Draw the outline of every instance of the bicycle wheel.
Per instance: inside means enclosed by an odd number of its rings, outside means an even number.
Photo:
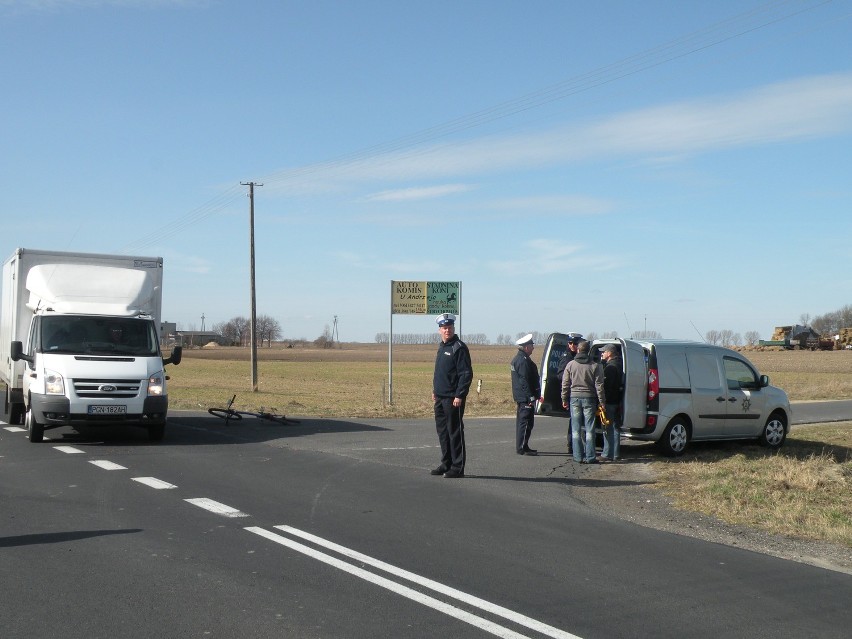
[[[225,421],[232,420],[238,421],[242,419],[242,415],[235,411],[231,409],[215,408],[208,409],[208,413],[215,416],[227,420]]]

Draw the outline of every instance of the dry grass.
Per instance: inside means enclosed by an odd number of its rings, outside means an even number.
[[[236,407],[242,409],[273,409],[286,414],[329,417],[389,417],[406,418],[432,416],[431,386],[436,346],[395,346],[393,352],[393,404],[388,404],[388,354],[386,345],[348,345],[340,349],[295,348],[291,349],[259,349],[258,354],[258,393],[252,393],[250,355],[248,349],[222,348],[185,351],[183,360],[178,367],[169,367],[170,383],[169,389],[170,407],[193,409],[223,406],[233,394],[237,394]],[[517,349],[510,347],[472,347],[474,381],[466,412],[470,417],[514,414],[508,364]],[[476,391],[479,380],[483,381],[480,392]]]
[[[795,538],[819,539],[852,547],[852,421],[801,427],[794,430],[783,447],[777,452],[738,443],[723,443],[692,448],[690,454],[677,461],[659,461],[654,463],[659,487],[672,498],[678,508],[706,514],[730,523],[754,527]]]
[[[744,355],[748,357],[762,373],[769,375],[772,384],[785,390],[792,401],[843,399],[852,398],[852,351],[778,351],[744,351]]]

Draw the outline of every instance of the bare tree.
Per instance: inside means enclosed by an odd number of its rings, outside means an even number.
[[[654,330],[643,330],[634,332],[631,336],[632,339],[661,339],[662,335]]]
[[[713,345],[718,345],[721,341],[722,337],[720,331],[714,330],[708,330],[705,335],[705,339],[706,343]]]
[[[327,323],[324,328],[323,334],[314,341],[315,345],[319,346],[326,349],[333,347],[334,343],[332,333],[330,326]]]
[[[719,332],[720,342],[722,346],[728,347],[732,345],[733,336],[734,334],[732,330],[728,329],[724,329]]]
[[[760,334],[756,331],[747,331],[745,334],[745,341],[747,345],[752,346],[757,345],[760,339]]]
[[[226,322],[215,325],[214,330],[218,332],[222,337],[224,342],[229,345],[247,345],[250,331],[249,320],[243,317],[234,317]]]
[[[267,315],[262,315],[257,317],[257,338],[258,342],[261,347],[265,340],[270,348],[272,341],[281,339],[281,325],[277,320]]]

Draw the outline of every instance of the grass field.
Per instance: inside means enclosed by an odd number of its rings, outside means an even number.
[[[185,351],[182,363],[177,367],[167,367],[170,375],[170,405],[176,408],[221,407],[232,395],[237,394],[236,407],[243,409],[271,408],[296,415],[332,417],[429,417],[432,413],[431,386],[436,346],[395,345],[393,351],[393,404],[388,403],[389,368],[387,346],[372,344],[345,344],[340,348],[321,349],[312,347],[283,348],[275,346],[258,350],[258,392],[252,393],[250,355],[246,348],[206,348]],[[852,351],[750,351],[745,353],[761,372],[770,376],[771,383],[785,390],[792,401],[852,398]],[[509,346],[470,346],[475,377],[466,412],[470,417],[514,415],[508,365],[517,348]],[[536,359],[541,355],[538,349],[532,356]]]

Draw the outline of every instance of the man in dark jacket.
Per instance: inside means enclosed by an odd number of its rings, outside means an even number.
[[[562,387],[565,368],[570,361],[573,360],[577,353],[578,344],[584,339],[581,333],[574,332],[567,333],[568,338],[566,352],[559,360],[557,364],[557,374],[560,392]],[[570,454],[573,450],[571,420],[570,413],[567,432],[567,445]]]
[[[604,392],[606,400],[605,411],[611,422],[609,426],[604,427],[604,442],[600,461],[614,461],[620,459],[620,426],[621,404],[624,392],[623,377],[623,364],[620,346],[616,344],[608,344],[603,348],[602,359],[605,364],[604,369]]]
[[[513,398],[517,405],[516,420],[516,453],[523,455],[537,455],[537,451],[529,448],[529,441],[534,424],[534,409],[535,401],[541,399],[541,392],[538,368],[530,356],[534,349],[534,343],[532,334],[528,334],[516,341],[519,350],[510,363]]]
[[[446,478],[463,478],[466,459],[463,418],[465,403],[473,377],[473,372],[469,350],[455,333],[455,316],[449,313],[443,313],[436,318],[441,341],[437,352],[433,380],[432,395],[437,432],[442,453],[441,464],[430,473],[434,475],[442,475]]]

